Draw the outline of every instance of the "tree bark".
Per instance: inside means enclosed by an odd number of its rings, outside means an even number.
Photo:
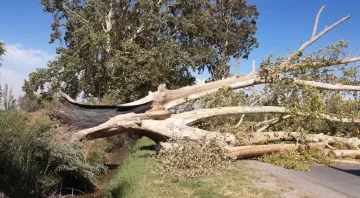
[[[358,159],[360,158],[360,150],[333,150],[329,152],[329,156],[332,157],[337,158],[354,157]]]
[[[244,143],[254,144],[258,144],[264,142],[286,141],[296,141],[298,140],[308,142],[319,142],[332,143],[339,142],[351,145],[355,148],[358,148],[360,145],[360,139],[355,137],[353,138],[349,138],[337,137],[321,134],[308,134],[303,137],[301,133],[299,132],[261,132],[263,133],[258,133],[252,134],[249,140],[243,140]]]
[[[90,140],[100,138],[107,137],[123,133],[135,131],[144,131],[140,127],[142,120],[148,119],[152,119],[153,121],[158,120],[163,120],[171,116],[171,112],[167,110],[163,111],[160,111],[148,113],[139,114],[129,113],[116,116],[110,119],[106,122],[102,124],[95,127],[90,128],[78,131],[77,133],[73,134],[72,141],[81,141],[85,139]],[[151,134],[148,135],[152,138]]]
[[[284,151],[298,149],[304,149],[321,150],[325,149],[326,145],[325,143],[311,143],[313,144],[306,145],[286,144],[263,145],[249,146],[231,147],[227,149],[230,151],[230,157],[234,159],[245,158],[256,157],[261,156],[266,154],[270,154]]]

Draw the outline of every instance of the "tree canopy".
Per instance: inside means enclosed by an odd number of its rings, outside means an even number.
[[[246,1],[241,0],[219,1],[200,0],[156,1],[135,1],[125,0],[121,1],[109,0],[102,1],[94,0],[42,0],[41,3],[44,7],[44,11],[52,14],[54,18],[52,25],[50,44],[58,40],[64,43],[64,47],[57,48],[57,58],[48,64],[48,68],[43,68],[31,73],[23,88],[25,92],[61,90],[73,97],[77,97],[79,93],[83,92],[85,97],[96,97],[101,98],[108,95],[118,98],[125,103],[147,95],[148,91],[154,91],[160,83],[166,83],[169,88],[173,89],[193,84],[195,80],[190,71],[203,72],[206,68],[211,74],[211,80],[217,80],[229,76],[229,68],[228,61],[232,58],[247,58],[251,50],[259,45],[254,35],[256,31],[256,20],[259,14],[255,5],[248,5]]]

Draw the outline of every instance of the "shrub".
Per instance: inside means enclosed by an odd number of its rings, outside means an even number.
[[[38,120],[30,122],[28,114],[16,111],[0,111],[0,191],[11,197],[45,197],[55,191],[63,191],[69,188],[75,188],[84,191],[91,191],[94,187],[96,175],[106,170],[103,165],[86,163],[83,158],[82,149],[82,145],[77,143],[68,143],[63,141],[57,142],[51,142],[51,122],[48,120]]]
[[[186,141],[188,142],[174,144],[174,146],[166,149],[159,154],[158,157],[160,160],[159,167],[162,171],[170,174],[176,177],[184,178],[188,178],[203,175],[207,175],[212,173],[217,170],[226,168],[230,163],[230,159],[228,155],[228,151],[221,145],[216,141],[207,141],[203,140],[198,142]]]
[[[19,98],[18,103],[20,110],[22,110],[28,112],[33,112],[39,110],[43,108],[43,104],[41,104],[40,99],[35,95],[26,95]]]

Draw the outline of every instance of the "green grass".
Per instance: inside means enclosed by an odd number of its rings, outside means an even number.
[[[279,197],[279,192],[254,187],[251,183],[253,170],[243,163],[234,163],[229,170],[220,171],[212,175],[192,178],[190,179],[181,179],[173,177],[168,174],[158,174],[157,159],[140,157],[145,153],[149,153],[149,151],[140,150],[139,147],[153,144],[152,141],[146,138],[141,138],[134,147],[133,152],[129,153],[116,178],[110,183],[108,197],[119,198],[133,198],[162,197],[166,198],[177,197],[185,198],[189,197],[206,198],[210,198],[255,197]]]

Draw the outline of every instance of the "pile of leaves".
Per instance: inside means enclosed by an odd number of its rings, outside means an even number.
[[[281,166],[288,169],[294,169],[302,171],[310,171],[310,169],[305,165],[316,164],[331,164],[335,163],[330,157],[326,156],[324,152],[315,150],[310,150],[300,149],[298,150],[291,150],[277,153],[268,155],[264,155],[258,158],[259,161],[276,165]]]
[[[231,161],[230,160],[228,151],[216,141],[204,141],[194,142],[190,141],[179,143],[181,142],[172,143],[172,147],[166,149],[159,153],[158,158],[160,161],[159,165],[160,173],[163,172],[169,173],[173,176],[180,178],[189,178],[198,176],[207,175],[211,174],[220,169],[225,169],[229,167]]]

